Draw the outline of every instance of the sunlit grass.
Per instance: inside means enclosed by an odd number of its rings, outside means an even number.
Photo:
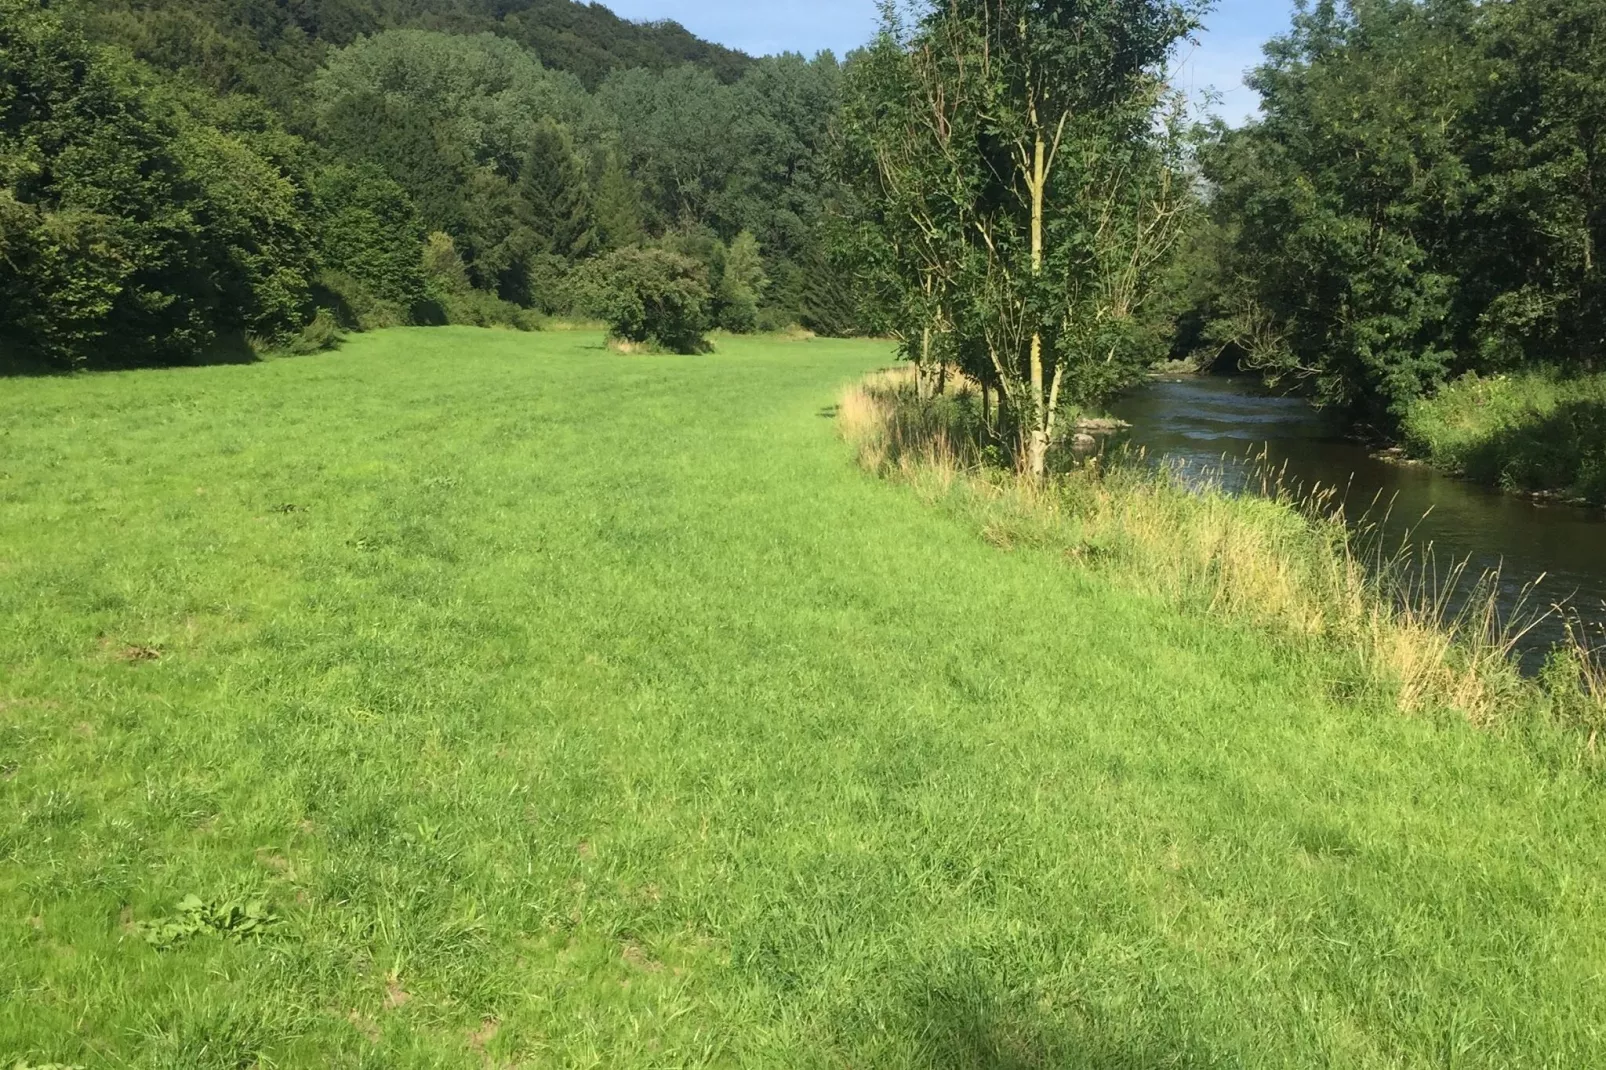
[[[1566,376],[1542,368],[1516,374],[1492,377],[1467,376],[1443,387],[1436,396],[1414,402],[1406,416],[1404,429],[1407,445],[1413,452],[1439,466],[1478,481],[1516,491],[1549,492],[1606,505],[1606,374]]]
[[[436,329],[355,336],[341,352],[251,366],[0,382],[0,1063],[131,1067],[728,1067],[1591,1066],[1606,1057],[1603,799],[1576,746],[1524,747],[1453,717],[1407,716],[1353,657],[1172,593],[1113,535],[1061,541],[1022,506],[986,514],[932,506],[962,492],[866,476],[829,419],[839,390],[889,359],[877,343],[724,339],[708,357],[614,356],[596,336]]]

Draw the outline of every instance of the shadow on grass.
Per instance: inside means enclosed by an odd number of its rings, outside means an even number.
[[[38,357],[6,341],[0,341],[0,378],[43,377],[62,376],[82,372],[121,371],[140,369],[181,368],[256,364],[262,359],[241,333],[218,339],[203,352],[169,360],[146,357],[120,359],[115,352],[115,343],[109,342],[107,356],[76,368],[69,369]]]
[[[919,1007],[931,1070],[1040,1070],[1045,1067],[1074,1067],[1078,1070],[1183,1070],[1221,1065],[1221,1060],[1200,1046],[1182,1023],[1164,1015],[1156,1020],[1154,1007],[1145,1015],[1150,1032],[1138,1039],[1139,1023],[1121,1019],[1112,1036],[1094,1022],[1062,1007],[1057,1014],[1036,1003],[1007,1005],[989,1000],[978,993],[939,988],[930,992]]]
[[[1548,412],[1518,424],[1503,427],[1463,450],[1462,463],[1466,475],[1473,480],[1510,489],[1529,491],[1554,491],[1606,504],[1606,400],[1580,399],[1563,402]]]

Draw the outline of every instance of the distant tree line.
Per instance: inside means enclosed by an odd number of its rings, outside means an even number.
[[[1261,93],[1262,117],[1237,130],[1218,129],[1200,157],[1205,205],[1173,279],[1178,347],[1222,354],[1308,388],[1316,400],[1390,435],[1411,402],[1461,373],[1497,374],[1540,364],[1571,373],[1601,367],[1606,340],[1606,0],[1325,0],[1296,12],[1292,32],[1274,41],[1250,82]]]
[[[449,322],[529,325],[537,315],[592,315],[620,306],[620,287],[657,308],[647,289],[668,278],[689,289],[697,324],[746,331],[800,322],[826,334],[852,330],[860,317],[851,282],[833,269],[821,224],[835,188],[826,153],[842,75],[833,56],[753,59],[699,41],[674,24],[638,25],[568,0],[344,0],[289,5],[273,0],[80,1],[0,0],[0,359],[69,368],[186,362],[244,343],[316,350],[350,329]]]

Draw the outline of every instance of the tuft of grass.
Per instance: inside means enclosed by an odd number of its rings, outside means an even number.
[[[1568,377],[1551,370],[1540,369],[1499,377],[1468,375],[1445,386],[1433,397],[1414,402],[1402,423],[1407,450],[1443,469],[1507,490],[1556,494],[1598,504],[1606,504],[1606,373]]]
[[[883,343],[729,338],[708,358],[613,357],[599,332],[523,333],[451,327],[356,334],[337,352],[248,365],[0,382],[0,1066],[171,1067],[879,1067],[1578,1067],[1606,1064],[1605,797],[1577,746],[1517,747],[1456,717],[1403,717],[1353,653],[1166,594],[1176,579],[1140,571],[1146,550],[1113,527],[1074,528],[1071,502],[1052,517],[962,467],[902,484],[866,477],[825,417],[839,388],[891,360]],[[170,923],[191,934],[157,948],[141,928]],[[1150,526],[1180,515],[1159,489]]]

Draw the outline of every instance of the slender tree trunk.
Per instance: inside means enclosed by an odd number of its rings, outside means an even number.
[[[931,377],[930,364],[931,342],[931,328],[927,326],[922,329],[921,354],[917,369],[917,395],[920,401],[928,400],[931,396]]]
[[[1034,329],[1030,345],[1030,370],[1033,406],[1033,421],[1029,432],[1027,461],[1030,476],[1041,479],[1046,473],[1051,423],[1050,402],[1046,388],[1041,329]],[[1032,199],[1031,240],[1031,262],[1034,282],[1042,274],[1044,259],[1044,206],[1046,175],[1046,145],[1040,128],[1035,139],[1033,164],[1029,187]]]

